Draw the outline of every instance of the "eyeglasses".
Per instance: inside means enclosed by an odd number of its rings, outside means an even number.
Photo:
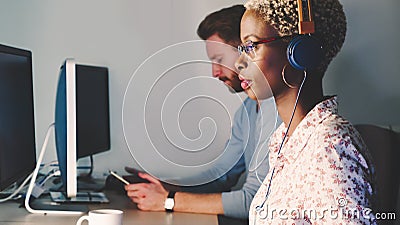
[[[282,36],[271,37],[254,42],[250,40],[242,44],[237,47],[240,56],[244,51],[250,58],[254,59],[256,56],[255,49],[257,45],[262,44],[270,43],[278,40],[285,39],[291,37],[290,35],[286,36]]]

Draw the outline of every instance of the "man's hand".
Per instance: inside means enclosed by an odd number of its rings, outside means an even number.
[[[147,180],[151,183],[141,183],[126,185],[125,190],[127,191],[127,195],[130,197],[133,202],[137,203],[137,207],[141,210],[150,211],[164,211],[164,203],[168,195],[168,191],[164,189],[160,181],[146,173],[139,172],[138,175],[142,178]]]

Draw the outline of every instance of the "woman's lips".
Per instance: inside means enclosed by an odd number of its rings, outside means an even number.
[[[239,79],[241,80],[241,86],[244,90],[248,88],[252,85],[252,81],[250,80],[245,79],[243,76],[239,75]]]
[[[241,82],[241,86],[244,90],[250,87],[252,83],[252,82],[248,80],[244,80]]]

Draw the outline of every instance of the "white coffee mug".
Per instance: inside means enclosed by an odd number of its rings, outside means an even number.
[[[84,220],[87,220],[89,225],[122,225],[123,211],[119,210],[109,209],[97,209],[99,210],[95,210],[89,211],[88,215],[83,216],[79,218],[76,224],[76,225],[80,225]]]

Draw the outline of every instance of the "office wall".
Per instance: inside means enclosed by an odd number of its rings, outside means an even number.
[[[354,0],[350,1],[340,1],[343,3],[348,20],[348,28],[347,37],[342,50],[329,69],[328,74],[324,77],[325,93],[337,93],[341,99],[339,111],[354,123],[371,123],[385,126],[390,125],[394,127],[400,125],[400,90],[398,86],[400,83],[400,64],[398,63],[400,56],[400,45],[397,40],[400,33],[399,21],[400,17],[396,10],[400,6],[400,2],[395,0],[380,1],[380,2],[369,0]]]
[[[150,56],[157,51],[173,44],[198,39],[195,32],[199,22],[210,12],[243,1],[225,0],[214,0],[198,1],[193,0],[121,1],[92,0],[86,1],[71,0],[67,1],[32,1],[26,0],[12,1],[0,0],[0,42],[6,44],[32,50],[33,54],[36,129],[37,145],[39,150],[48,125],[53,122],[55,96],[59,67],[65,58],[72,57],[83,63],[105,65],[110,68],[110,96],[112,147],[110,152],[103,153],[95,157],[95,171],[103,171],[109,168],[121,171],[124,165],[134,164],[124,139],[122,121],[122,107],[125,90],[134,71]],[[399,125],[400,100],[399,77],[400,65],[397,61],[400,57],[400,46],[396,39],[400,36],[399,15],[396,11],[400,6],[400,2],[396,0],[375,1],[371,0],[342,1],[348,18],[348,33],[344,48],[329,68],[324,80],[325,93],[338,94],[340,99],[340,111],[354,123],[371,123],[381,125]],[[45,161],[55,159],[53,141],[48,148]],[[232,97],[227,104],[231,113],[237,101]],[[136,84],[137,93],[148,91]],[[226,92],[226,89],[213,89],[212,92]],[[150,147],[143,144],[143,148]]]
[[[236,1],[188,1],[184,0],[152,1],[77,1],[42,1],[38,2],[24,0],[20,1],[0,1],[0,43],[28,49],[33,52],[34,91],[37,145],[38,154],[44,138],[47,126],[54,121],[54,109],[55,97],[59,68],[65,58],[71,57],[82,63],[108,66],[110,74],[110,102],[112,150],[95,156],[95,171],[104,171],[110,168],[121,172],[124,165],[130,165],[134,163],[124,139],[122,123],[122,107],[124,94],[131,77],[140,64],[157,51],[176,43],[199,39],[196,34],[197,24],[210,12],[223,7],[231,5]],[[53,135],[45,156],[45,161],[55,160],[54,140]],[[149,91],[137,84],[137,93],[146,93]],[[232,113],[237,106],[227,103]],[[228,93],[225,88],[215,90],[223,93]],[[151,147],[144,144],[138,143],[143,149]],[[146,133],[143,129],[137,133]],[[194,130],[198,132],[197,123]],[[88,164],[84,160],[81,165]],[[210,68],[206,71],[209,76]]]

